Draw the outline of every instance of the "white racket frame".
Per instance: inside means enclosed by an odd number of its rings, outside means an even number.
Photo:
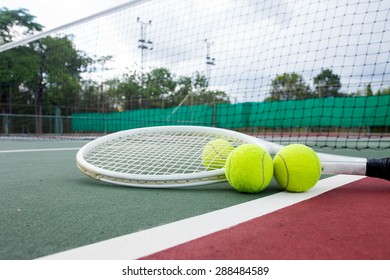
[[[102,144],[120,137],[128,136],[152,132],[191,132],[210,133],[217,136],[234,138],[245,143],[259,145],[272,155],[276,154],[284,146],[267,141],[245,134],[230,130],[218,128],[198,126],[158,126],[126,130],[110,134],[96,139],[83,146],[78,152],[76,156],[77,165],[80,170],[87,175],[95,179],[111,183],[135,187],[152,188],[161,188],[184,187],[204,185],[213,183],[226,181],[224,168],[207,171],[201,171],[196,173],[165,175],[154,175],[132,174],[117,172],[104,169],[95,166],[89,163],[85,158],[89,151]],[[323,174],[344,174],[365,175],[367,159],[363,158],[342,156],[321,153],[317,153],[321,161]]]

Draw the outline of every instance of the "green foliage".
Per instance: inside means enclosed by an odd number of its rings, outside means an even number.
[[[285,73],[282,75],[278,75],[272,82],[272,86],[270,94],[271,96],[265,100],[268,101],[281,100],[299,100],[303,99],[312,98],[313,94],[310,89],[309,85],[306,84],[302,76],[296,73]]]
[[[390,87],[386,88],[385,88],[377,91],[376,95],[390,95]]]
[[[38,82],[40,83],[39,87],[45,87],[44,92],[47,96],[49,104],[60,105],[66,107],[72,106],[75,102],[80,89],[80,75],[86,68],[90,60],[89,58],[84,56],[75,49],[71,40],[67,37],[59,37],[55,38],[51,37],[46,37],[40,41],[38,45],[35,48],[39,54],[40,59],[39,72],[39,77],[43,77]]]
[[[272,80],[272,87],[270,92],[270,96],[265,99],[265,101],[290,100],[301,100],[311,98],[316,98],[337,97],[345,95],[340,92],[341,86],[340,77],[332,72],[332,70],[326,69],[322,69],[318,75],[314,77],[313,82],[315,89],[313,92],[308,85],[305,83],[303,78],[300,74],[294,73],[285,73],[285,74],[276,76],[276,78]],[[366,93],[369,94],[371,88],[369,84],[366,89]]]
[[[332,72],[332,70],[326,69],[322,69],[321,73],[318,74],[313,80],[317,97],[321,98],[328,97],[335,97],[343,95],[338,92],[341,88],[341,86],[340,77]]]
[[[177,77],[166,68],[156,68],[147,73],[142,74],[132,71],[117,78],[112,79],[105,82],[101,94],[108,97],[104,106],[106,110],[112,110],[120,105],[123,109],[128,110],[151,108],[167,108],[177,106],[186,101],[192,104],[217,103],[229,103],[229,99],[225,92],[219,91],[213,91],[208,89],[208,83],[206,77],[199,73],[195,73],[194,78],[183,76]]]
[[[13,41],[16,37],[25,36],[31,34],[35,31],[42,31],[43,26],[35,22],[35,17],[30,14],[27,9],[10,10],[6,8],[0,8],[0,45],[6,43]]]
[[[373,96],[373,92],[371,86],[371,84],[368,84],[366,87],[366,96]]]

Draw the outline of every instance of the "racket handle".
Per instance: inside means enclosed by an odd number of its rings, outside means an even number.
[[[377,159],[373,158],[369,158],[367,161],[366,170],[366,175],[372,177],[380,178],[388,180],[390,180],[390,158],[383,158]]]

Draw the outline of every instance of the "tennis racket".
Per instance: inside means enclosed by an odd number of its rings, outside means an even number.
[[[154,188],[166,188],[196,186],[225,181],[224,168],[210,170],[202,164],[201,154],[204,148],[211,140],[224,139],[236,147],[243,144],[258,144],[271,154],[276,154],[283,146],[231,130],[216,128],[196,126],[158,126],[121,131],[98,138],[88,143],[79,150],[76,157],[78,168],[85,174],[95,179],[111,183],[135,187]],[[390,158],[372,159],[342,156],[318,153],[322,164],[322,174],[346,174],[363,175],[390,180]]]

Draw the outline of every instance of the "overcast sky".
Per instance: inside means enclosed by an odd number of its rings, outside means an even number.
[[[12,9],[25,8],[29,10],[32,15],[36,16],[36,21],[45,26],[48,30],[78,19],[124,3],[129,2],[129,0],[55,0],[1,0],[0,6]]]
[[[151,25],[145,25],[146,40],[153,40],[153,51],[144,51],[143,68],[148,70],[158,67],[167,67],[173,74],[190,76],[195,72],[210,73],[210,84],[213,88],[223,90],[238,101],[260,101],[269,93],[272,79],[281,74],[295,72],[301,74],[308,84],[313,88],[313,78],[324,69],[328,68],[341,77],[342,91],[350,93],[362,90],[370,83],[374,91],[380,88],[390,87],[390,77],[390,0],[384,0],[194,0],[154,0],[135,7],[131,6],[115,13],[105,15],[94,21],[73,27],[62,32],[72,34],[77,47],[92,56],[113,55],[113,60],[109,66],[116,71],[110,74],[124,73],[125,69],[140,69],[142,61],[139,45],[141,23],[137,21],[137,17],[141,17],[141,21],[152,21]],[[118,5],[132,1],[118,0],[103,1],[91,0],[46,1],[42,0],[2,0],[1,5],[11,9],[26,8],[37,17],[36,21],[50,29]],[[207,46],[205,39],[213,43],[209,50],[211,57],[215,58],[215,66],[206,65]]]

